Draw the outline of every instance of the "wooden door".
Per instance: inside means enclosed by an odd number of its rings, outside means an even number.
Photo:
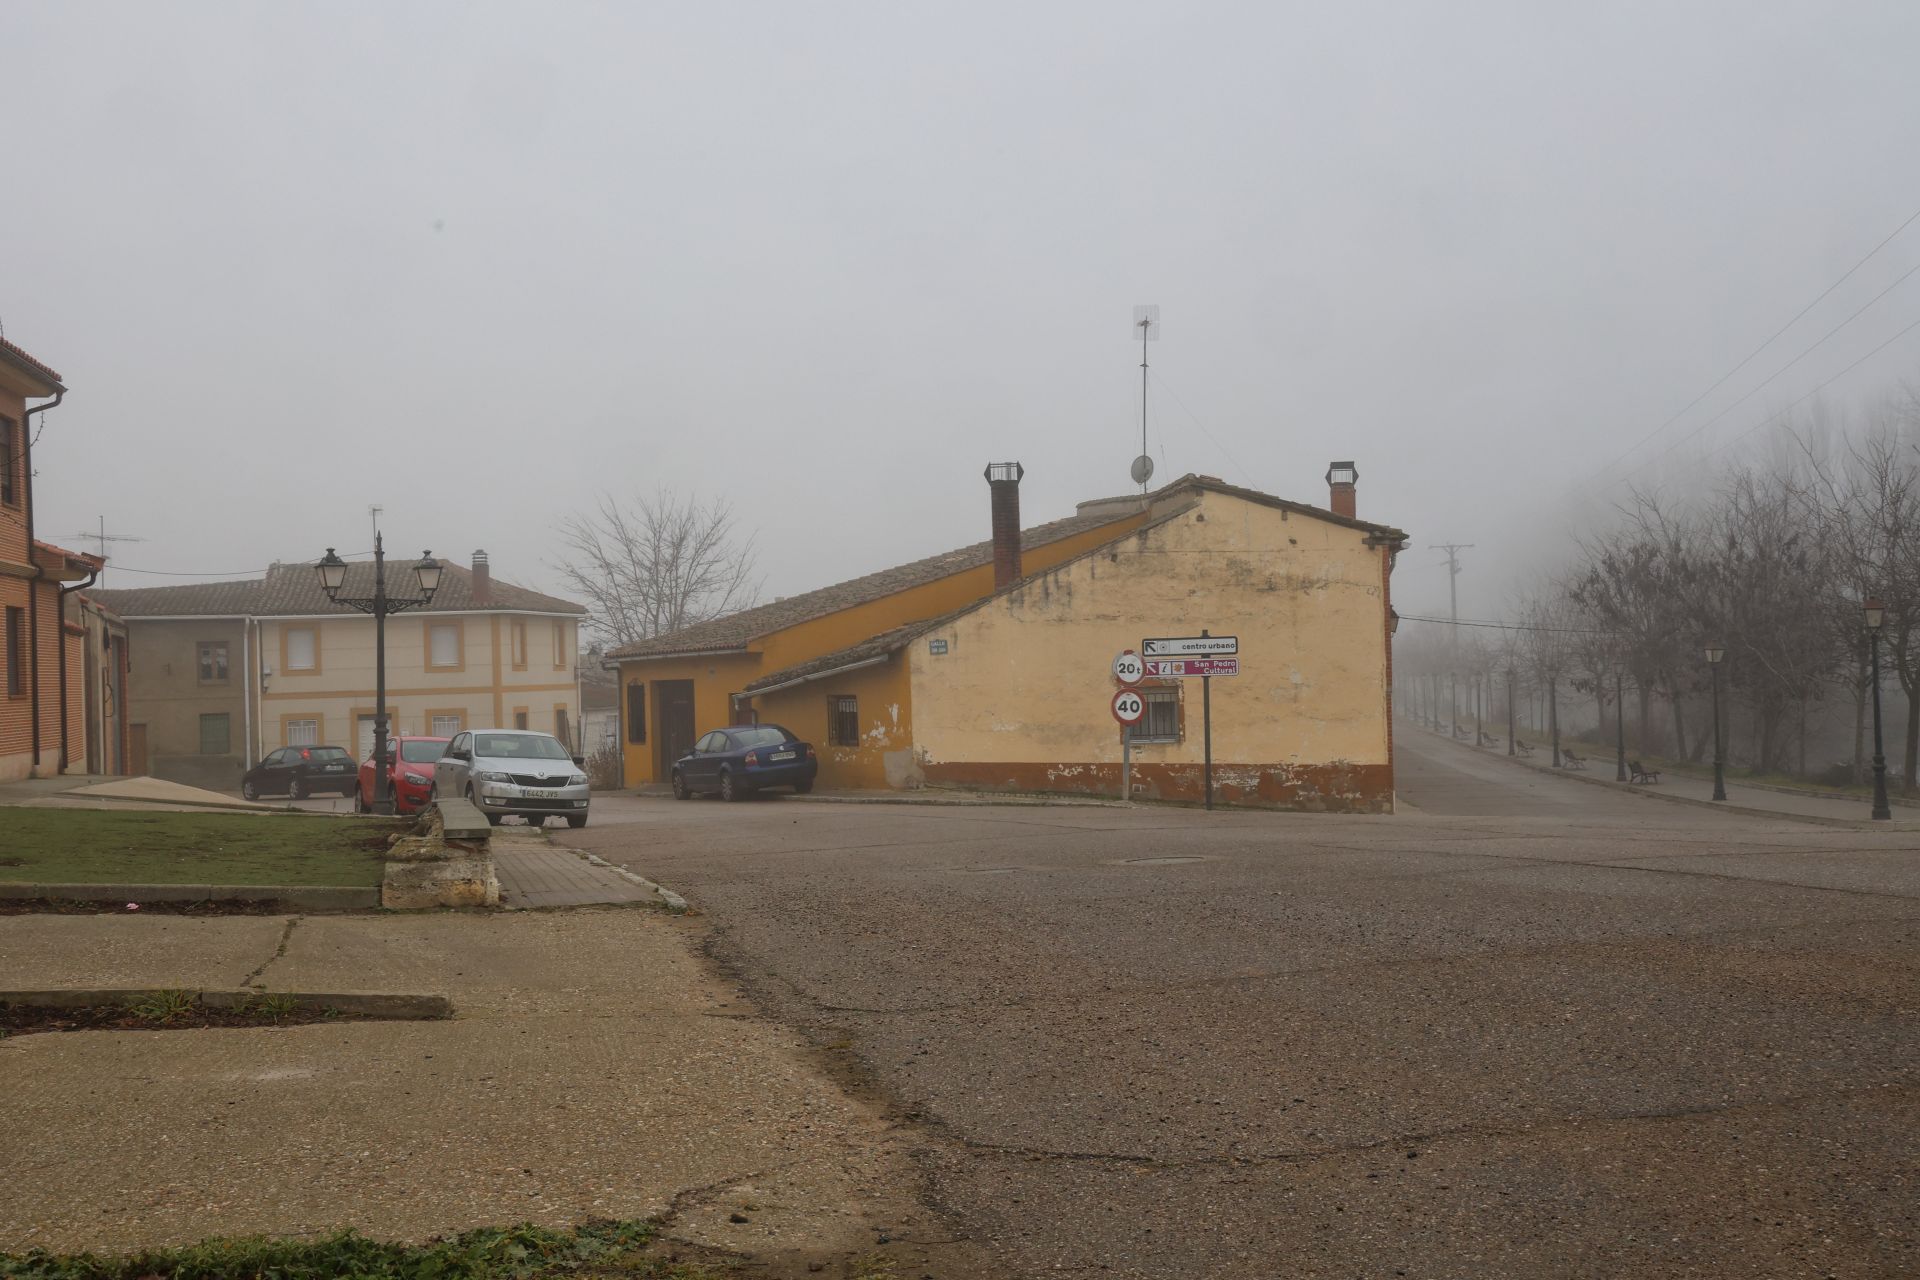
[[[693,682],[688,680],[654,682],[655,712],[655,737],[658,753],[656,780],[665,781],[670,775],[673,763],[690,750],[696,738]]]
[[[130,760],[129,775],[137,777],[146,776],[148,772],[147,737],[147,725],[143,723],[129,725],[129,750]]]

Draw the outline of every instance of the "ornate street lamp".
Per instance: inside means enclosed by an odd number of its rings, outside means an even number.
[[[326,556],[314,566],[329,601],[371,614],[376,624],[376,697],[374,731],[375,756],[373,813],[391,814],[393,810],[388,754],[389,727],[385,699],[385,652],[384,627],[386,615],[430,603],[441,582],[442,567],[429,550],[412,569],[420,597],[398,599],[387,594],[384,572],[384,554],[382,536],[377,533],[374,554],[374,594],[369,597],[341,597],[349,566],[329,547]]]
[[[1713,801],[1723,801],[1727,799],[1724,784],[1724,746],[1721,714],[1720,679],[1720,669],[1727,650],[1723,645],[1707,644],[1704,651],[1706,660],[1712,669],[1713,705],[1715,745]]]
[[[1884,622],[1884,606],[1878,598],[1870,596],[1863,601],[1865,625],[1870,637],[1870,674],[1873,697],[1874,729],[1874,793],[1871,817],[1875,820],[1891,820],[1891,815],[1886,786],[1886,769],[1883,742],[1878,653],[1880,633]]]

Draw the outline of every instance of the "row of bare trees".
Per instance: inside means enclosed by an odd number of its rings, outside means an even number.
[[[1886,606],[1880,649],[1886,690],[1904,709],[1903,749],[1888,747],[1910,789],[1920,760],[1920,397],[1910,395],[1882,406],[1857,432],[1795,432],[1795,451],[1766,463],[1730,465],[1709,489],[1680,498],[1639,491],[1545,583],[1516,600],[1511,629],[1456,636],[1434,627],[1395,659],[1414,675],[1421,671],[1514,672],[1531,685],[1592,696],[1603,719],[1616,680],[1635,702],[1634,739],[1639,751],[1698,760],[1711,750],[1709,643],[1725,647],[1723,696],[1740,736],[1731,746],[1755,771],[1812,774],[1826,762],[1808,760],[1815,721],[1850,720],[1855,780],[1864,774],[1871,686],[1862,600],[1877,596]]]

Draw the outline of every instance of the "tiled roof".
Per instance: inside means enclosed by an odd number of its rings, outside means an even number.
[[[196,616],[293,616],[358,613],[353,608],[329,602],[310,563],[273,565],[264,578],[174,586],[100,590],[91,593],[123,617]],[[426,612],[462,612],[482,610],[520,611],[583,616],[587,610],[573,603],[493,579],[490,600],[485,606],[474,601],[471,570],[442,560],[443,571],[440,586]],[[349,562],[343,596],[370,597],[373,593],[373,563],[369,560]],[[409,560],[395,559],[387,562],[389,593],[405,597],[415,593]]]
[[[606,655],[611,659],[645,657],[742,649],[754,638],[992,563],[994,546],[990,540],[770,603],[614,649]],[[1033,549],[1109,524],[1123,516],[1107,515],[1065,518],[1024,531],[1021,538],[1024,549]]]
[[[11,358],[14,362],[25,366],[29,369],[55,384],[64,385],[61,375],[51,368],[35,358],[18,346],[0,337],[0,352]]]
[[[885,656],[909,643],[920,634],[941,626],[976,607],[977,603],[964,609],[935,618],[906,624],[847,647],[798,664],[747,683],[743,691],[751,694],[780,685],[796,683],[815,676]]]

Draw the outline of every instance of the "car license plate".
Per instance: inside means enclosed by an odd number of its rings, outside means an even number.
[[[523,794],[526,798],[549,799],[561,798],[558,790],[548,789],[529,789],[523,789]]]
[[[770,757],[771,761],[780,761],[793,759],[796,753],[792,751],[785,751],[772,753]]]
[[[347,770],[347,765],[343,764],[331,764],[325,767],[328,772],[343,772]]]

